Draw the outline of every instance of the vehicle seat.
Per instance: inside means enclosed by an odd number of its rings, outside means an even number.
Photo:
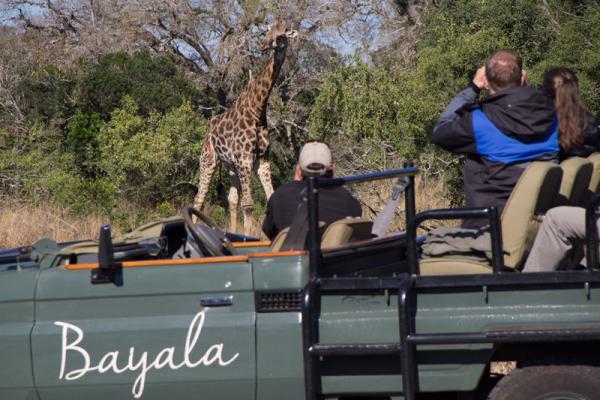
[[[532,162],[523,173],[512,192],[503,211],[501,218],[501,223],[504,259],[504,263],[507,268],[517,269],[521,268],[537,233],[540,221],[540,216],[545,214],[547,210],[553,206],[559,190],[562,176],[562,170],[558,165],[548,162]],[[457,256],[432,257],[421,260],[420,265],[420,275],[455,275],[492,273],[491,265],[486,259],[466,254]]]
[[[589,186],[590,196],[593,194],[598,193],[600,188],[600,153],[594,153],[587,157],[587,160],[593,164],[593,170]]]
[[[280,251],[283,244],[286,238],[290,228],[288,227],[280,231],[271,243],[269,251],[273,252],[277,252]]]
[[[588,190],[594,167],[592,163],[585,158],[579,157],[572,157],[562,162],[560,165],[563,171],[563,175],[559,192],[555,206],[562,206],[566,205],[583,207],[588,195]]]
[[[286,227],[278,233],[278,234],[273,240],[270,247],[269,252],[275,252],[282,251],[282,247],[290,231],[290,227]],[[325,226],[325,222],[320,220],[319,225],[322,236],[324,234],[323,230]],[[307,229],[306,235],[308,235],[308,231]],[[304,250],[299,248],[297,250]]]
[[[321,245],[322,248],[329,248],[357,241],[371,239],[373,236],[371,232],[372,231],[373,221],[367,220],[360,218],[346,218],[334,222],[328,226],[322,236]]]

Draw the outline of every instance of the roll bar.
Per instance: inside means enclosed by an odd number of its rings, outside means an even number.
[[[340,186],[350,184],[393,178],[399,178],[406,177],[409,182],[405,190],[406,219],[407,223],[413,219],[415,215],[415,196],[414,179],[419,171],[413,164],[406,162],[403,169],[397,169],[351,176],[331,178],[315,177],[308,177],[307,182],[308,204],[308,220],[309,224],[308,239],[308,243],[310,270],[310,279],[314,278],[318,276],[322,257],[321,246],[321,240],[319,228],[318,195],[319,188]]]

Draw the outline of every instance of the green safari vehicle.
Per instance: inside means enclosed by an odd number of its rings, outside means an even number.
[[[99,240],[64,243],[43,239],[29,247],[0,251],[0,400],[187,399],[289,400],[333,398],[393,399],[592,400],[600,398],[600,277],[594,229],[588,236],[588,270],[523,274],[514,270],[512,243],[523,239],[512,229],[507,237],[507,207],[500,220],[496,208],[415,212],[414,179],[417,169],[411,166],[402,169],[342,178],[308,178],[307,250],[279,250],[278,245],[223,233],[202,213],[187,206],[182,215],[143,226],[121,237],[112,238],[109,226],[102,226]],[[318,221],[318,191],[322,187],[393,178],[403,182],[408,230],[371,239],[369,220],[337,221],[321,233]],[[425,219],[489,218],[493,256],[488,264],[472,257],[455,257],[446,262],[421,258],[417,228]],[[531,215],[548,208],[548,193],[561,179],[554,167],[542,167],[540,191],[528,181],[527,192],[538,192]],[[499,365],[513,369],[505,375],[494,372]],[[588,213],[592,227],[594,213]]]

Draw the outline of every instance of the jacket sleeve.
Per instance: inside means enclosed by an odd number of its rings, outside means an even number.
[[[584,132],[584,143],[586,147],[592,147],[590,152],[596,152],[600,151],[600,121],[594,117],[590,112],[588,115],[588,122],[587,127]]]
[[[453,153],[466,154],[477,154],[476,148],[476,144],[473,132],[471,112],[464,110],[463,107],[468,104],[472,103],[476,100],[477,94],[473,88],[469,86],[464,90],[454,97],[439,118],[430,137],[431,142]]]
[[[272,240],[277,236],[278,230],[274,222],[273,203],[272,205],[273,194],[269,200],[268,199],[267,206],[266,215],[262,225],[262,230],[269,239]]]

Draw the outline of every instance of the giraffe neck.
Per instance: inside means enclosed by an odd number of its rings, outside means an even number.
[[[282,65],[285,59],[286,49],[285,47],[282,49],[277,49],[264,68],[260,73],[251,79],[243,93],[238,100],[238,104],[242,105],[245,108],[251,109],[255,115],[260,116],[266,111],[266,107],[269,95],[278,76]]]

